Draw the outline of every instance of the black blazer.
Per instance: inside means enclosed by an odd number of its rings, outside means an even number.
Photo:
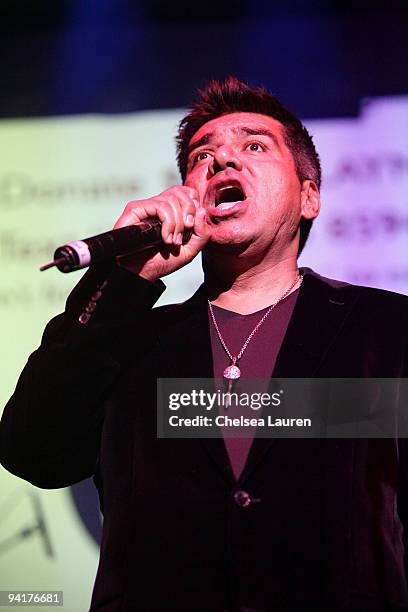
[[[256,610],[267,612],[386,612],[408,610],[408,596],[404,560],[408,515],[408,458],[405,440],[385,439],[255,439],[241,478],[235,481],[222,439],[176,440],[156,439],[156,377],[212,377],[212,362],[206,299],[202,288],[186,303],[151,309],[163,290],[161,281],[153,285],[122,269],[99,267],[88,271],[67,301],[66,312],[49,322],[40,347],[31,357],[3,414],[0,430],[0,460],[8,470],[43,488],[65,487],[94,474],[104,516],[100,563],[90,609],[103,612],[136,611],[212,612]],[[408,377],[408,297],[325,279],[308,269],[275,367],[274,377]],[[87,323],[82,326],[77,319],[89,303],[97,304]],[[247,493],[253,502],[244,506],[239,491]]]

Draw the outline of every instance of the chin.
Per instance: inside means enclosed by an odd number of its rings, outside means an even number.
[[[220,233],[214,232],[209,242],[206,247],[206,251],[210,253],[217,253],[238,255],[247,251],[253,242],[253,238],[242,232],[224,232]]]
[[[253,229],[251,231],[246,223],[244,223],[242,219],[232,218],[219,221],[213,221],[211,225],[212,229],[211,240],[218,243],[234,243],[247,242],[250,240],[255,238]]]

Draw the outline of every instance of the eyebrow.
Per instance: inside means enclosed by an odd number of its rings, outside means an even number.
[[[187,152],[187,155],[190,156],[191,152],[200,147],[208,144],[213,138],[215,133],[214,132],[210,132],[204,135],[197,141],[195,143],[189,144]]]
[[[251,135],[256,136],[260,135],[269,137],[275,144],[275,145],[279,147],[279,143],[277,138],[275,134],[271,131],[267,129],[263,128],[257,128],[241,127],[237,129],[243,133],[247,135]]]
[[[271,131],[265,128],[252,128],[245,126],[239,126],[233,130],[239,134],[258,136],[266,136],[270,138],[274,143],[279,148],[279,143],[277,138],[275,134]],[[208,144],[214,139],[216,132],[209,132],[205,134],[197,141],[195,143],[189,144],[187,153],[188,157],[195,149]]]

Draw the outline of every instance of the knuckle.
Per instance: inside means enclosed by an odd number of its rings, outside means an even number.
[[[178,190],[178,186],[176,185],[175,185],[168,188],[161,193],[160,196],[162,196],[166,198],[170,196]]]
[[[176,207],[180,205],[180,203],[179,199],[176,194],[172,193],[168,195],[168,203],[174,207]]]
[[[186,205],[186,209],[189,213],[193,214],[194,217],[196,213],[196,207],[193,201],[189,201]]]
[[[160,199],[161,200],[156,200],[155,205],[158,212],[163,214],[163,215],[167,216],[172,213],[171,212],[172,208],[171,204],[168,199],[164,200]]]
[[[197,197],[198,193],[198,189],[196,188],[190,187],[189,190],[190,195],[191,193],[191,197]]]
[[[144,205],[146,201],[144,200],[132,200],[127,203],[125,207],[124,212],[128,214],[133,212],[142,210]]]

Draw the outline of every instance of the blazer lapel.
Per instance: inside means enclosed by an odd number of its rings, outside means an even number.
[[[273,374],[274,378],[302,378],[315,377],[318,370],[331,346],[334,342],[355,303],[358,296],[357,288],[349,284],[322,278],[307,267],[304,271],[304,279],[300,292],[285,338],[278,356]]]
[[[193,378],[197,379],[204,378],[213,379],[213,364],[211,343],[208,320],[208,310],[206,294],[202,285],[196,293],[177,310],[177,319],[159,338],[159,360],[158,377],[165,378],[179,378],[181,374],[183,378]],[[228,483],[234,483],[235,481],[227,451],[221,435],[220,438],[200,438],[197,442],[201,444]]]
[[[158,342],[160,350],[159,377],[172,378],[213,378],[213,369],[211,344],[208,325],[207,305],[203,285],[190,299],[183,304],[174,309],[175,317],[169,326],[159,334]],[[168,307],[170,312],[166,312],[166,320],[171,314],[172,306]]]
[[[306,267],[303,271],[304,279],[299,294],[285,337],[278,355],[273,373],[273,379],[282,378],[306,378],[317,377],[319,368],[324,362],[326,354],[334,342],[355,303],[358,296],[357,288],[349,284],[322,278]],[[240,484],[245,481],[265,454],[276,441],[276,438],[255,438],[251,448],[245,468],[239,479]]]

